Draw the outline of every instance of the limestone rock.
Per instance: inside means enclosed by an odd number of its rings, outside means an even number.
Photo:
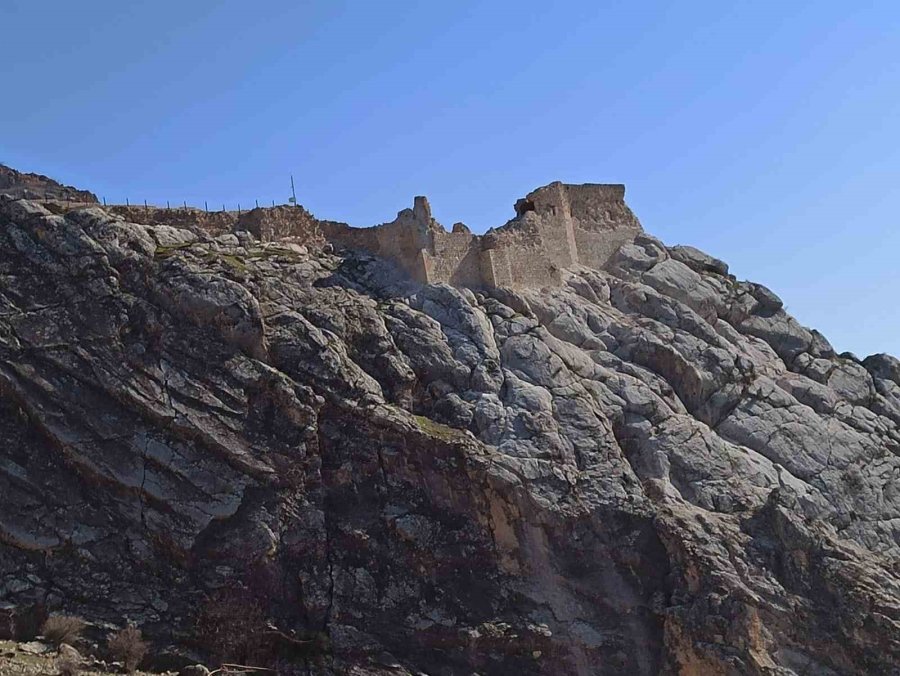
[[[217,226],[188,228],[97,208],[56,213],[35,203],[0,200],[0,632],[24,634],[31,608],[81,615],[98,626],[138,623],[153,644],[181,654],[179,667],[217,656],[199,632],[211,616],[251,618],[255,661],[284,674],[803,674],[896,673],[900,663],[900,361],[883,354],[860,361],[836,353],[821,335],[798,324],[769,289],[728,277],[726,264],[689,247],[668,247],[634,227],[601,266],[583,261],[557,269],[553,283],[507,287],[417,283],[373,250],[321,244],[331,231],[318,220],[310,241],[289,233],[293,211],[267,223],[260,213],[257,236],[223,236]],[[517,236],[572,206],[574,234],[588,241],[627,217],[619,190],[604,187],[603,199],[559,185],[536,192],[518,206]],[[426,201],[401,217],[432,227]]]

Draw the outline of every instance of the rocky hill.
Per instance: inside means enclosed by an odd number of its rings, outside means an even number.
[[[92,193],[69,186],[65,186],[50,178],[40,174],[20,172],[0,163],[0,195],[37,200],[54,200],[81,203],[98,203],[97,197]]]
[[[55,214],[35,202],[0,198],[0,634],[24,639],[44,612],[64,612],[88,619],[96,636],[134,622],[154,644],[144,669],[223,660],[300,674],[578,674],[900,674],[900,360],[836,354],[823,335],[798,325],[768,288],[734,279],[724,263],[688,246],[667,247],[635,225],[603,264],[584,266],[573,244],[570,265],[547,264],[549,283],[541,287],[421,283],[402,266],[346,241],[330,241],[307,213],[305,242],[287,227],[216,234],[195,223],[179,227],[93,206]],[[602,214],[626,214],[579,199],[543,213],[522,205],[509,237],[537,232],[560,213],[577,238],[617,229]]]

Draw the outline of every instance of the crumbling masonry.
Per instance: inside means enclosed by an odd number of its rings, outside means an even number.
[[[201,230],[215,235],[246,230],[262,241],[287,240],[306,245],[332,244],[337,247],[362,250],[397,263],[412,279],[424,283],[443,282],[465,287],[498,286],[514,288],[554,286],[561,282],[561,270],[580,264],[602,270],[618,248],[642,232],[641,225],[624,201],[625,187],[619,184],[565,184],[556,182],[533,191],[515,204],[516,216],[506,224],[479,236],[459,222],[449,232],[433,218],[426,197],[416,197],[413,208],[402,210],[394,221],[368,228],[352,227],[344,223],[317,219],[302,207],[258,208],[243,212],[211,212],[190,208],[167,209],[139,206],[112,206],[107,209],[133,222],[168,225]]]
[[[445,282],[459,286],[543,287],[559,284],[561,270],[579,264],[601,269],[620,246],[642,232],[641,225],[624,201],[625,186],[614,184],[595,184],[573,185],[556,182],[534,191],[516,203],[516,217],[500,228],[492,229],[482,236],[474,235],[462,224],[456,224],[450,232],[433,219],[426,197],[415,197],[414,208],[401,211],[393,222],[369,228],[353,228],[344,224],[321,222],[323,237],[334,243],[367,251],[397,263],[415,280],[425,283]]]

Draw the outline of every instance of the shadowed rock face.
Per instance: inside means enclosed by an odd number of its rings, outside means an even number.
[[[0,200],[0,633],[36,603],[102,623],[137,622],[161,651],[204,655],[195,630],[213,600],[227,598],[234,618],[262,614],[280,643],[267,656],[285,674],[806,674],[895,673],[900,667],[900,361],[882,354],[859,361],[836,355],[822,335],[798,325],[764,286],[734,280],[723,263],[691,247],[669,247],[640,232],[618,248],[602,270],[576,265],[560,270],[558,286],[545,290],[467,289],[413,283],[393,265],[365,253],[236,237],[126,221],[97,207],[56,215],[31,202]]]

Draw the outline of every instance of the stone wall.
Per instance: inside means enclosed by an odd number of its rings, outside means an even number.
[[[434,265],[433,256],[433,242],[430,229],[437,227],[443,230],[433,219],[427,199],[423,197],[415,197],[414,208],[402,210],[394,221],[369,228],[355,228],[344,223],[330,222],[320,222],[325,236],[329,241],[346,247],[362,250],[397,263],[401,267],[415,280],[424,283],[433,281],[429,269]]]
[[[480,238],[475,237],[463,224],[457,224],[452,232],[448,232],[438,227],[432,227],[429,232],[431,246],[426,257],[429,281],[443,281],[459,286],[478,286],[482,283]]]
[[[297,206],[277,206],[270,208],[255,208],[240,215],[235,224],[235,230],[246,230],[262,241],[271,241],[289,238],[297,238],[305,244],[324,243],[326,240],[322,231],[322,223],[303,207]]]
[[[120,216],[130,222],[154,225],[168,225],[174,227],[189,229],[199,229],[214,235],[228,233],[241,228],[237,228],[238,216],[237,212],[219,211],[210,212],[192,207],[167,208],[163,207],[136,205],[113,205],[106,207],[107,211]]]
[[[516,203],[516,218],[500,228],[488,232],[482,239],[482,248],[485,252],[482,268],[485,282],[498,286],[523,287],[551,286],[560,283],[563,269],[579,264],[602,269],[618,248],[643,231],[639,222],[624,201],[624,185],[583,184],[577,185],[553,183],[531,193]]]
[[[638,221],[624,201],[625,186],[591,184],[573,185],[556,182],[533,191],[515,204],[516,217],[482,236],[473,235],[466,226],[458,222],[450,232],[434,219],[426,197],[416,197],[412,208],[402,210],[393,221],[368,228],[352,227],[345,223],[320,220],[301,207],[256,208],[245,212],[207,212],[201,209],[110,205],[108,210],[130,221],[202,230],[215,235],[244,229],[263,241],[289,239],[311,245],[333,244],[340,247],[362,250],[398,264],[413,280],[423,283],[448,283],[463,287],[497,286],[522,288],[560,285],[563,270],[579,264],[602,269],[619,247],[643,231]]]
[[[434,220],[425,197],[416,197],[413,209],[402,210],[394,221],[370,228],[355,228],[339,223],[322,224],[326,239],[344,246],[364,250],[397,263],[416,281],[427,283],[444,282],[459,286],[474,287],[482,286],[539,287],[560,284],[562,270],[580,264],[602,269],[617,249],[642,231],[640,223],[624,202],[624,185],[572,185],[553,183],[531,193],[516,203],[516,217],[503,226],[480,236],[473,235],[463,224],[456,224],[450,233]]]
[[[423,283],[448,283],[459,286],[543,287],[561,284],[563,270],[580,264],[602,269],[620,246],[642,231],[639,221],[624,202],[625,186],[616,184],[564,184],[557,181],[530,193],[515,204],[516,217],[482,236],[473,235],[466,226],[458,222],[449,232],[433,218],[427,198],[415,197],[413,208],[401,210],[393,221],[368,228],[356,228],[343,223],[319,220],[300,205],[253,209],[248,211],[210,211],[191,207],[166,208],[140,205],[110,205],[106,210],[132,222],[179,227],[216,235],[245,230],[261,241],[292,239],[306,245],[323,245],[329,241],[338,246],[362,250],[397,263],[413,280]],[[44,176],[19,172],[0,164],[0,196],[41,200],[54,214],[97,204],[95,195],[60,184]]]
[[[326,241],[321,230],[321,222],[302,207],[286,206],[255,208],[248,211],[209,211],[192,207],[177,207],[171,208],[137,205],[114,205],[106,207],[107,211],[123,217],[126,221],[155,225],[161,225],[200,230],[215,235],[244,230],[249,232],[262,241],[271,241],[295,237],[305,243],[322,243]]]
[[[592,268],[603,268],[615,252],[624,242],[629,241],[642,231],[641,225],[624,201],[625,187],[621,185],[594,186],[590,185],[566,185],[566,196],[570,204],[574,235],[580,263]]]

